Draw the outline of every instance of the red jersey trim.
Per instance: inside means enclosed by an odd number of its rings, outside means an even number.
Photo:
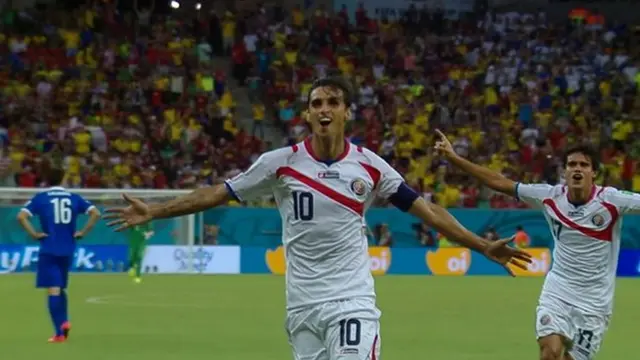
[[[377,360],[378,358],[377,359],[376,349],[379,336],[378,337],[377,333],[374,339],[370,355],[370,359],[373,360]]]
[[[316,156],[316,155],[313,150],[311,143],[311,137],[307,137],[304,141],[304,145],[307,152],[313,159],[319,162],[323,162],[323,160]],[[342,160],[348,155],[350,148],[350,143],[345,138],[344,143],[344,151],[335,159],[332,161],[337,162]]]
[[[381,171],[374,167],[368,164],[363,162],[359,162],[361,166],[365,169],[371,178],[373,182],[373,188],[374,190],[377,186],[380,180],[381,176]]]
[[[609,212],[611,216],[611,221],[605,229],[599,230],[591,229],[580,225],[565,216],[559,209],[553,199],[544,199],[543,204],[548,206],[553,211],[560,221],[567,226],[580,232],[586,236],[594,238],[599,240],[611,242],[613,234],[613,229],[619,217],[619,213],[616,207],[612,204],[605,202],[600,202]]]
[[[357,201],[342,194],[319,182],[301,173],[290,167],[281,167],[277,169],[276,174],[278,178],[282,176],[287,176],[297,180],[304,184],[328,197],[328,198],[349,209],[362,217],[364,210],[364,204]]]
[[[585,203],[585,204],[593,200],[596,196],[596,194],[599,195],[604,189],[604,187],[601,188],[600,191],[597,191],[597,189],[596,185],[592,185],[592,187],[590,195],[588,199]],[[569,199],[569,195],[568,191],[567,186],[563,186],[563,193],[565,193],[568,201],[570,202]]]

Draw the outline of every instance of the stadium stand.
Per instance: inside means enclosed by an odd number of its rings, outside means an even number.
[[[448,207],[478,207],[511,208],[523,206],[510,199],[487,192],[432,154],[433,128],[450,133],[457,151],[502,173],[529,181],[563,182],[559,169],[563,147],[582,140],[600,147],[603,163],[600,182],[640,192],[640,177],[635,170],[640,148],[634,125],[640,114],[638,54],[630,50],[637,37],[633,29],[595,16],[595,23],[580,21],[551,22],[543,13],[487,13],[456,22],[442,13],[412,8],[403,16],[379,19],[362,7],[353,13],[318,6],[313,9],[256,6],[245,0],[241,10],[191,11],[157,14],[118,11],[108,2],[76,9],[73,18],[56,11],[35,10],[4,14],[2,37],[2,114],[0,176],[3,186],[43,186],[42,175],[53,163],[65,165],[68,187],[187,188],[215,183],[249,165],[264,150],[297,141],[307,135],[302,113],[312,79],[335,73],[349,77],[358,93],[348,134],[352,142],[369,147],[391,162],[423,196]]]

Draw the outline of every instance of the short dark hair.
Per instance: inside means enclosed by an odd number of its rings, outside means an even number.
[[[314,81],[308,93],[308,97],[307,106],[311,100],[311,95],[314,90],[321,87],[328,87],[337,89],[342,90],[343,94],[343,100],[346,106],[350,107],[352,103],[352,99],[353,93],[351,85],[342,77],[334,76],[318,79]]]
[[[563,164],[566,167],[569,155],[581,153],[585,156],[590,159],[593,171],[598,171],[600,167],[600,163],[598,153],[593,147],[589,145],[581,144],[582,145],[577,145],[570,148],[565,152]]]
[[[61,185],[65,175],[64,170],[63,170],[59,168],[51,168],[48,172],[48,179],[49,186],[57,186]]]

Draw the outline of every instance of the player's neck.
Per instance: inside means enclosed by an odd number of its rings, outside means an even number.
[[[338,134],[335,136],[311,136],[311,145],[314,153],[319,159],[324,160],[334,160],[338,158],[343,153],[345,149],[345,145],[344,134]]]
[[[588,187],[584,187],[568,188],[567,196],[570,203],[574,205],[584,205],[589,201],[594,190],[593,185]]]

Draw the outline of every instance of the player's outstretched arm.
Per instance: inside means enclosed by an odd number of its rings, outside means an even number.
[[[457,243],[464,246],[482,253],[490,259],[502,265],[512,276],[513,274],[506,265],[509,263],[525,270],[527,269],[526,263],[531,263],[531,256],[526,252],[507,246],[514,238],[504,239],[490,242],[478,236],[461,225],[448,211],[436,204],[426,202],[423,198],[417,198],[413,203],[408,212],[419,218],[427,224]]]
[[[150,206],[151,215],[153,219],[157,219],[168,218],[191,214],[203,211],[223,204],[233,199],[224,184],[220,184],[212,187],[208,187],[195,190],[191,193],[160,204],[155,204]]]
[[[77,238],[81,238],[83,237],[91,231],[99,219],[100,219],[101,215],[100,211],[95,207],[91,207],[88,213],[89,214],[89,218],[86,222],[83,228],[79,231],[75,233],[74,237]]]
[[[116,227],[116,231],[122,231],[132,226],[146,223],[154,219],[168,218],[191,214],[215,207],[225,203],[232,198],[224,183],[211,187],[201,188],[193,191],[189,194],[158,204],[148,205],[139,199],[123,194],[123,199],[127,202],[128,206],[121,208],[110,208],[106,210],[105,219],[110,219],[109,226]]]
[[[492,189],[511,196],[516,197],[516,183],[500,174],[482,166],[475,164],[456,154],[451,144],[445,135],[441,131],[436,130],[439,140],[436,142],[435,149],[438,153],[446,158],[451,163],[465,172],[478,179],[484,184]]]

